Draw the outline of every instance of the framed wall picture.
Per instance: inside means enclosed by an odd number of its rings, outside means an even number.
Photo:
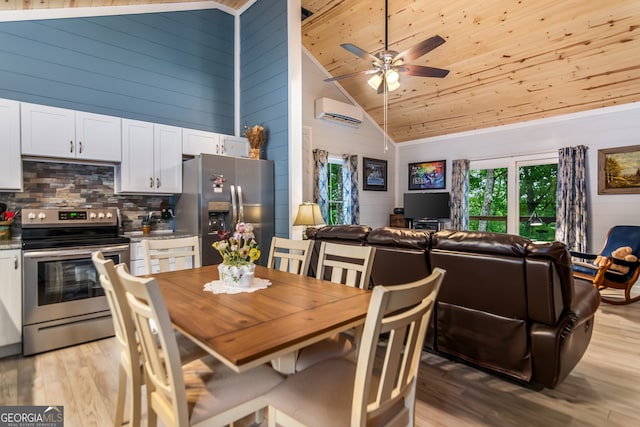
[[[438,161],[434,161],[415,163],[410,163],[408,166],[408,190],[445,189],[446,173],[446,160],[440,160]]]
[[[640,145],[630,146],[598,150],[598,194],[640,194]]]
[[[368,158],[364,157],[363,160],[363,190],[383,191],[387,191],[387,161]]]

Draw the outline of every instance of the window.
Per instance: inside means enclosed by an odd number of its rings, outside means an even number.
[[[357,155],[330,156],[326,150],[314,149],[313,154],[315,163],[314,176],[316,187],[314,193],[321,210],[324,219],[328,225],[345,224],[358,224],[359,218],[358,189],[358,182],[357,167],[358,159]]]
[[[344,193],[343,188],[343,160],[329,157],[328,170],[329,177],[328,182],[328,225],[333,225],[344,224],[343,207],[343,197]]]
[[[474,169],[470,170],[469,219],[469,228],[472,230],[507,233],[507,168],[491,168],[489,169]]]
[[[548,155],[475,161],[470,164],[469,199],[469,229],[476,230],[516,234],[539,241],[555,241],[555,227],[557,200],[557,153]]]

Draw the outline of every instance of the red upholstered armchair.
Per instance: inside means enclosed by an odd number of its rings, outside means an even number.
[[[576,252],[570,252],[574,258],[573,271],[574,277],[591,281],[598,290],[609,288],[624,290],[624,299],[619,298],[613,299],[601,296],[601,301],[612,304],[628,304],[640,300],[640,294],[631,297],[631,289],[638,279],[640,272],[640,261],[627,261],[613,257],[612,252],[619,248],[627,246],[631,248],[631,253],[640,258],[640,226],[614,226],[609,230],[603,247],[599,254],[588,254]],[[598,266],[593,263],[599,255],[601,258]],[[582,259],[583,261],[575,260]]]

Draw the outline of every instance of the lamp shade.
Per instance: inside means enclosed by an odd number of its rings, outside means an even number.
[[[298,213],[293,224],[295,226],[309,226],[320,225],[325,223],[323,218],[318,204],[309,202],[306,202],[299,205]]]

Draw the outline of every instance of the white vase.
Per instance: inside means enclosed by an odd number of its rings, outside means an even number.
[[[219,263],[218,268],[220,280],[227,286],[233,286],[241,288],[247,288],[253,285],[253,281],[255,268],[255,264],[250,264],[238,266],[231,266]]]

